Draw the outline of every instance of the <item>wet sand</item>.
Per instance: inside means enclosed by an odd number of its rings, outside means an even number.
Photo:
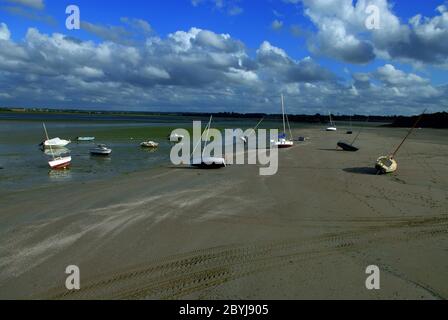
[[[422,130],[426,138],[408,140],[398,156],[399,172],[388,176],[376,176],[372,166],[378,156],[387,154],[401,140],[403,129],[369,129],[362,134],[357,144],[361,149],[356,153],[335,151],[336,143],[341,139],[351,139],[343,132],[329,133],[316,129],[298,130],[296,135],[310,136],[310,140],[287,150],[280,150],[279,172],[273,176],[258,176],[258,166],[235,165],[219,170],[206,170],[166,167],[90,183],[73,183],[18,192],[1,191],[0,203],[0,298],[13,299],[307,299],[447,299],[448,292],[448,145],[442,137],[448,136],[448,131]],[[73,264],[79,266],[81,273],[81,290],[76,292],[65,291],[65,267]],[[368,291],[365,287],[367,265],[377,265],[381,271],[381,290]],[[439,139],[431,139],[433,132]]]

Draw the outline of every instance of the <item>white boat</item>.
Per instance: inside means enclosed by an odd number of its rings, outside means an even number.
[[[226,167],[226,162],[224,158],[220,157],[206,157],[205,158],[204,153],[203,151],[200,158],[193,158],[191,162],[192,166],[204,169],[214,169]],[[205,138],[206,143],[207,143],[209,136],[209,132],[212,120],[212,116],[211,116],[208,124],[204,132],[206,133],[206,140]],[[196,149],[199,145],[201,143],[202,137],[204,133],[201,135],[201,139],[198,143],[193,150],[192,155],[194,155]],[[204,149],[205,151],[205,146]]]
[[[199,159],[193,159],[192,164],[192,166],[208,169],[206,168],[219,168],[226,167],[226,163],[224,158],[218,157],[202,157]]]
[[[71,160],[72,160],[71,156],[67,156],[65,157],[56,157],[51,161],[48,162],[51,169],[64,169],[68,168],[71,164]]]
[[[71,143],[71,141],[58,138],[48,139],[48,136],[46,140],[40,144],[44,149],[47,148],[62,148],[66,146]]]
[[[56,157],[53,151],[53,145],[49,142],[48,147],[52,156],[53,160],[50,160],[48,163],[51,169],[64,169],[68,168],[71,164],[71,160],[72,160],[71,156],[60,156]],[[48,139],[48,135],[45,124],[43,124],[44,129],[47,141],[51,141]]]
[[[77,139],[75,140],[82,142],[94,141],[95,139],[95,137],[77,137]]]
[[[292,136],[291,130],[289,122],[287,115],[285,111],[283,94],[282,93],[281,98],[282,115],[283,121],[283,130],[284,130],[282,134],[281,133],[277,139],[271,142],[278,148],[288,148],[292,147],[295,143],[291,140]],[[287,140],[286,133],[286,122],[288,125],[290,136],[291,138]]]
[[[160,144],[153,141],[146,141],[144,142],[143,142],[139,145],[143,148],[157,148],[159,145]]]
[[[112,153],[112,149],[108,148],[107,146],[103,144],[98,144],[97,147],[90,149],[90,153],[93,155],[101,155],[106,156],[111,154]]]
[[[331,114],[332,113],[329,113],[330,123],[330,127],[328,127],[327,126],[326,131],[333,132],[337,131],[337,128],[335,124],[332,119]]]
[[[175,134],[171,134],[168,138],[169,140],[173,142],[177,142],[185,138],[183,137],[185,136],[181,135],[174,133]]]
[[[279,138],[276,142],[275,140],[275,145],[280,149],[285,148],[289,148],[293,146],[294,144],[294,142],[290,140],[288,140],[284,138]]]

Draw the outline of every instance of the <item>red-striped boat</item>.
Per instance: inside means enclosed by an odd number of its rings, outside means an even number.
[[[49,146],[50,150],[53,160],[48,161],[48,163],[51,169],[65,169],[69,167],[71,163],[71,156],[65,156],[55,157],[51,143]],[[46,127],[44,123],[43,122],[43,126],[47,140],[48,142],[48,135]]]
[[[71,156],[67,156],[65,157],[61,157],[55,158],[51,161],[48,162],[51,169],[64,169],[68,168],[71,164]]]

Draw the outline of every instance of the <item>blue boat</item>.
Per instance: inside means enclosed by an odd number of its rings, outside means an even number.
[[[80,141],[94,141],[95,139],[95,137],[77,137],[77,139],[75,140]]]

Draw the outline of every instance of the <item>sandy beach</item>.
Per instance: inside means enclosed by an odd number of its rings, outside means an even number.
[[[260,176],[258,165],[235,165],[219,170],[202,170],[168,166],[94,182],[77,182],[22,191],[2,190],[0,197],[0,299],[341,299],[448,299],[448,145],[446,131],[425,129],[413,134],[422,138],[408,140],[397,158],[400,170],[389,176],[375,175],[373,165],[377,157],[389,153],[403,136],[404,129],[371,128],[363,132],[358,143],[360,151],[356,153],[336,151],[336,143],[341,139],[349,139],[345,132],[328,133],[318,129],[297,130],[294,135],[309,136],[310,140],[286,150],[280,150],[279,171],[275,176]],[[69,292],[65,289],[65,267],[76,264],[81,270],[81,291]],[[375,264],[381,269],[381,289],[369,291],[365,288],[366,268]]]

